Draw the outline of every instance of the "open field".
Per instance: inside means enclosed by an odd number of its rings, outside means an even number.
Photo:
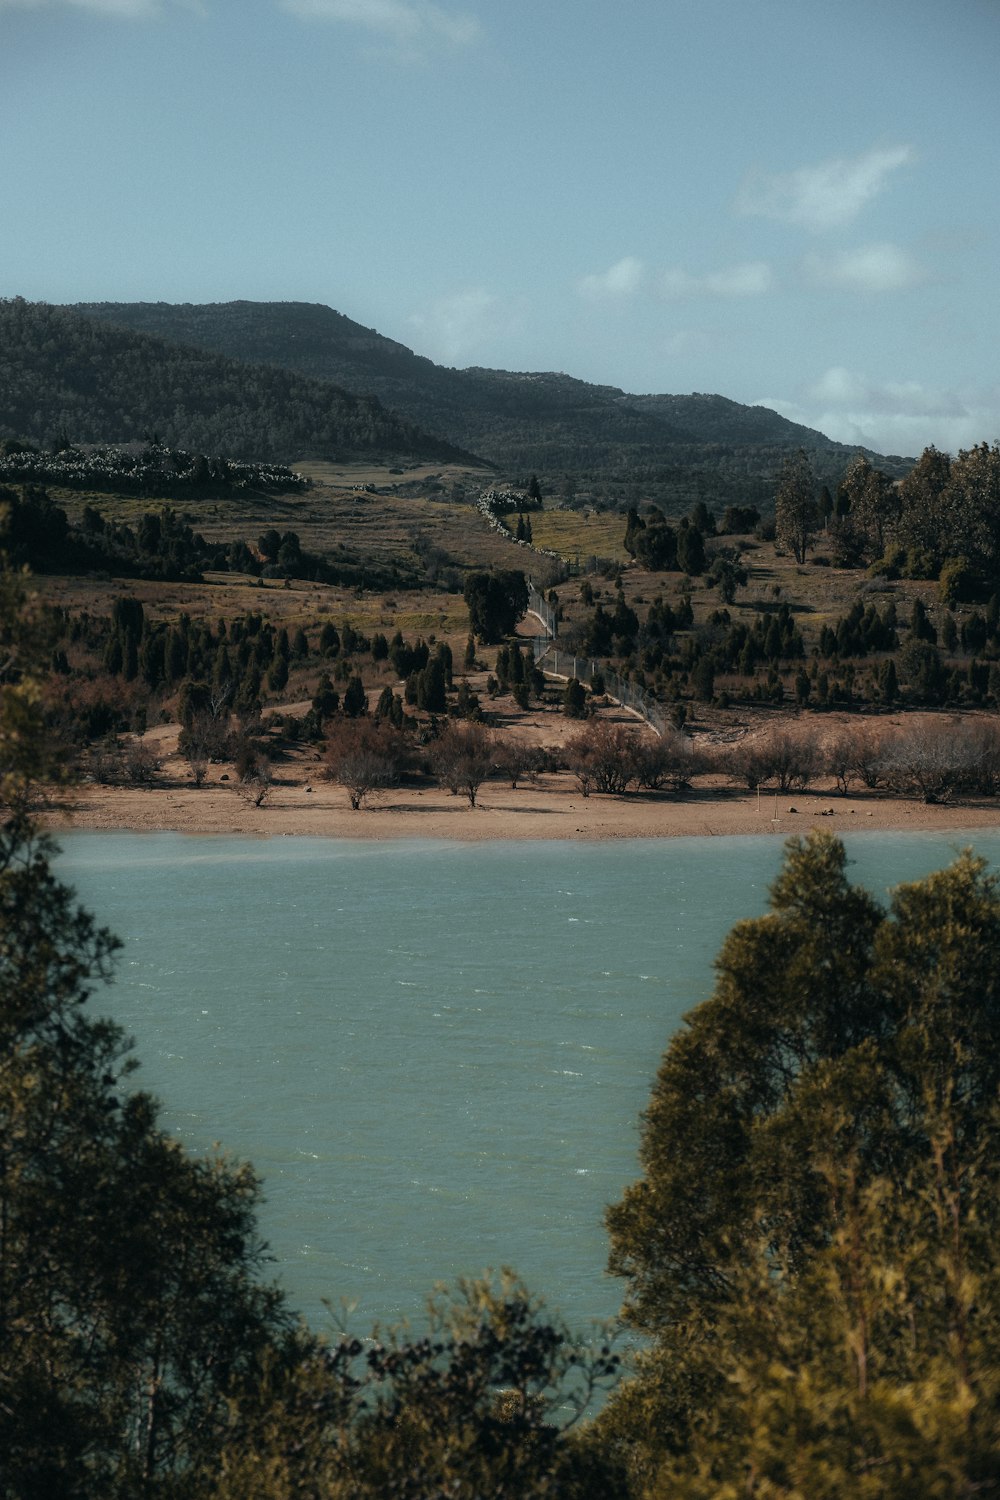
[[[476,567],[521,568],[548,587],[550,560],[493,532],[469,501],[490,478],[481,472],[424,465],[406,471],[406,479],[434,493],[386,493],[400,479],[384,466],[303,464],[315,482],[308,494],[230,498],[176,505],[188,523],[212,542],[253,541],[268,527],[298,532],[302,546],[333,561],[384,565],[403,559],[431,584],[429,590],[372,591],[208,573],[204,584],[153,584],[101,577],[38,580],[42,591],[76,608],[107,609],[109,600],[127,591],[141,598],[154,619],[185,610],[193,617],[227,618],[251,608],[264,609],[276,623],[306,623],[325,614],[349,619],[360,628],[443,634],[461,633],[465,612],[461,596],[463,571]],[[591,612],[580,600],[582,578],[592,557],[616,560],[626,600],[639,613],[660,594],[671,603],[689,595],[697,624],[724,606],[732,619],[749,621],[788,602],[809,650],[824,624],[834,625],[859,596],[881,608],[892,599],[902,623],[917,597],[934,613],[937,589],[932,582],[868,580],[863,573],[815,564],[824,554],[823,537],[804,566],[749,537],[710,540],[708,549],[739,547],[750,578],[729,607],[706,581],[675,573],[649,574],[629,562],[623,548],[625,517],[611,513],[588,513],[554,508],[531,513],[534,541],[562,555],[575,574],[556,586],[567,631]],[[53,490],[53,498],[75,518],[90,503],[112,520],[134,524],[143,513],[171,502]],[[616,584],[599,576],[589,578],[596,602],[614,603]],[[442,496],[454,484],[469,485],[464,502]],[[354,485],[376,484],[379,494],[356,490]]]

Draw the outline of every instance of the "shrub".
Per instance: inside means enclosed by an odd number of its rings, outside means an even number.
[[[436,778],[454,794],[463,793],[467,796],[470,807],[475,807],[479,788],[488,777],[494,766],[496,751],[493,735],[482,725],[474,722],[450,723],[442,734],[432,745],[429,758],[432,771]]]
[[[782,730],[777,730],[764,737],[746,742],[734,748],[728,756],[730,774],[743,783],[751,790],[766,784],[772,784],[780,793],[803,788],[814,778],[818,768],[819,759],[816,747],[805,739]]]
[[[622,726],[593,721],[568,743],[566,753],[567,763],[576,776],[584,795],[589,795],[590,786],[600,792],[622,795],[637,776],[635,753],[636,737]]]
[[[337,722],[329,737],[325,759],[327,775],[346,788],[352,809],[357,810],[371,797],[396,784],[407,760],[408,748],[404,735],[386,718],[374,722],[362,718]]]

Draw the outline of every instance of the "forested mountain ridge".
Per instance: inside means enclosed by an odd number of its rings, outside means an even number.
[[[253,364],[83,316],[74,310],[15,298],[0,301],[0,435],[51,445],[55,441],[125,443],[157,437],[170,447],[237,458],[287,463],[309,457],[333,459],[398,456],[439,461],[470,460],[470,456],[385,409],[374,395],[358,396],[329,381],[312,378],[274,365]]]
[[[615,387],[591,384],[564,374],[445,368],[322,304],[235,302],[211,304],[123,303],[79,304],[78,312],[250,361],[260,361],[370,392],[403,416],[510,471],[535,470],[549,475],[569,473],[678,492],[678,499],[714,492],[715,501],[765,499],[785,455],[801,446],[809,454],[820,481],[836,484],[856,450],[761,407],[749,407],[716,395],[631,395]],[[913,460],[879,458],[879,466],[898,476],[907,471]]]

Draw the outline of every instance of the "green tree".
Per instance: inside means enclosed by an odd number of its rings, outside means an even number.
[[[528,588],[523,572],[515,570],[497,570],[490,572],[473,572],[467,576],[464,588],[464,598],[469,610],[471,631],[483,644],[495,644],[513,632],[516,623],[526,611],[528,602]]]
[[[817,520],[817,507],[815,497],[815,483],[811,465],[802,449],[796,455],[785,460],[778,480],[775,498],[775,537],[778,545],[791,552],[797,563],[802,564]]]
[[[362,679],[358,676],[352,676],[349,681],[343,697],[343,711],[349,717],[354,718],[366,714],[367,710],[367,696]]]
[[[254,1226],[258,1187],[252,1171],[222,1159],[194,1159],[158,1125],[155,1102],[125,1085],[133,1063],[120,1027],[89,1015],[86,1006],[94,985],[108,978],[117,942],[84,912],[52,872],[53,844],[17,809],[0,827],[0,1443],[3,1494],[14,1500],[55,1500],[61,1496],[158,1497],[184,1492],[194,1475],[212,1469],[235,1387],[267,1344],[282,1337],[286,1321],[280,1296],[257,1280],[264,1254]]]
[[[695,526],[688,523],[685,517],[681,523],[677,536],[677,566],[690,576],[698,576],[705,570],[705,552],[702,532]]]
[[[270,1360],[242,1398],[239,1418],[222,1454],[222,1475],[211,1500],[297,1500],[305,1495],[323,1500],[407,1500],[448,1496],[460,1500],[626,1500],[622,1470],[576,1427],[593,1394],[615,1378],[618,1361],[609,1343],[577,1340],[507,1273],[500,1278],[461,1283],[453,1296],[438,1295],[429,1305],[428,1330],[422,1337],[403,1329],[365,1341],[345,1335],[327,1348],[301,1335],[291,1357]]]
[[[868,459],[862,453],[856,459],[848,471],[841,485],[841,492],[847,504],[847,511],[856,530],[865,540],[865,554],[869,559],[883,557],[889,534],[900,514],[900,503],[897,490],[890,476],[872,466]]]
[[[641,1178],[609,1212],[613,1269],[627,1278],[626,1316],[651,1339],[634,1379],[614,1398],[602,1423],[609,1440],[630,1450],[639,1493],[668,1496],[890,1496],[988,1493],[1000,1480],[993,1336],[1000,1325],[1000,1284],[995,1261],[1000,1061],[992,1041],[1000,1000],[1000,889],[979,860],[965,854],[951,868],[895,892],[888,912],[846,879],[844,846],[824,833],[791,842],[765,917],[737,924],[719,953],[715,995],[694,1012],[665,1055],[645,1120]],[[819,1477],[824,1445],[830,1471]]]
[[[574,677],[568,680],[563,695],[563,702],[562,706],[564,715],[573,719],[585,717],[586,712],[586,690],[583,684]]]

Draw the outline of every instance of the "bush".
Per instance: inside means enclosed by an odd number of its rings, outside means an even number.
[[[782,730],[776,730],[765,737],[744,743],[734,748],[727,757],[731,775],[752,790],[767,784],[773,785],[779,793],[804,788],[814,778],[819,767],[819,757],[815,746],[811,742]]]
[[[463,793],[467,796],[470,807],[475,807],[479,788],[492,772],[496,756],[496,748],[493,735],[483,725],[473,722],[451,723],[431,747],[429,758],[432,771],[436,778],[454,794]]]
[[[615,794],[623,794],[638,775],[635,756],[636,737],[622,726],[593,721],[568,743],[566,751],[567,764],[576,776],[583,795],[589,795],[591,787],[600,792]]]
[[[397,783],[408,758],[408,745],[403,733],[386,718],[375,721],[361,718],[337,722],[329,737],[325,759],[327,776],[347,788],[351,807],[357,811],[370,798]]]

